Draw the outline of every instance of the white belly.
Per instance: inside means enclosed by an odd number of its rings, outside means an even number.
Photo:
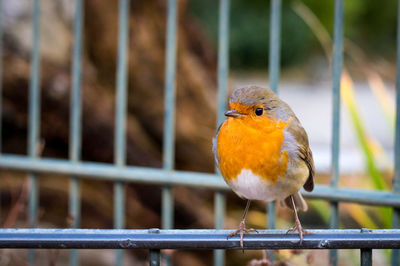
[[[233,191],[240,197],[252,200],[263,200],[268,202],[275,200],[281,200],[294,193],[298,191],[299,188],[297,184],[294,188],[293,183],[285,177],[279,177],[275,183],[272,183],[254,174],[251,170],[243,169],[236,179],[230,181],[229,184]]]

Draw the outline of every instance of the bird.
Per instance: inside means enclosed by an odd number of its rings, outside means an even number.
[[[299,191],[303,186],[306,191],[312,192],[314,185],[314,178],[315,174],[313,157],[310,148],[307,134],[300,122],[290,107],[275,94],[272,90],[253,85],[235,89],[229,100],[229,109],[225,113],[226,119],[217,130],[216,136],[213,140],[213,150],[217,167],[225,181],[238,196],[248,200],[238,229],[227,236],[228,238],[239,234],[242,249],[244,233],[249,233],[257,230],[246,228],[245,219],[252,200],[259,200],[270,202],[275,200],[280,201],[282,205],[293,210],[295,218],[294,224],[286,233],[298,231],[301,245],[303,238],[303,234],[312,233],[303,229],[298,216],[298,211],[306,211],[308,206]]]

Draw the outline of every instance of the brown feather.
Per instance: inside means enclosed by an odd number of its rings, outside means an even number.
[[[307,211],[308,207],[308,206],[304,199],[300,193],[301,192],[298,192],[292,195],[294,200],[295,205],[297,210],[303,211]],[[293,210],[292,202],[290,196],[289,196],[282,201],[281,200],[281,205],[282,205]]]
[[[309,170],[309,175],[304,185],[303,186],[306,191],[311,192],[314,187],[314,181],[315,171],[313,158],[312,153],[309,147],[308,137],[304,129],[300,124],[297,118],[295,116],[295,120],[290,123],[288,130],[295,138],[299,146],[298,151],[299,158],[304,161],[307,166]]]
[[[314,186],[314,180],[315,172],[313,159],[311,150],[310,150],[308,146],[306,149],[301,150],[301,157],[300,157],[306,164],[309,170],[309,176],[306,181],[306,182],[303,187],[306,191],[310,192],[313,190]]]

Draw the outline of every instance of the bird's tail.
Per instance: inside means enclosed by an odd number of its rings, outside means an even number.
[[[292,195],[294,200],[295,205],[297,210],[306,211],[307,211],[308,207],[307,204],[304,199],[300,193],[301,192],[298,192]],[[293,210],[292,202],[290,196],[281,201],[281,203],[282,205],[289,208]]]

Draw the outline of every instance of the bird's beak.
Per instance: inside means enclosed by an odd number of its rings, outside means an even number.
[[[225,116],[232,117],[240,117],[244,115],[244,114],[241,113],[234,109],[233,110],[229,110],[224,113]]]

